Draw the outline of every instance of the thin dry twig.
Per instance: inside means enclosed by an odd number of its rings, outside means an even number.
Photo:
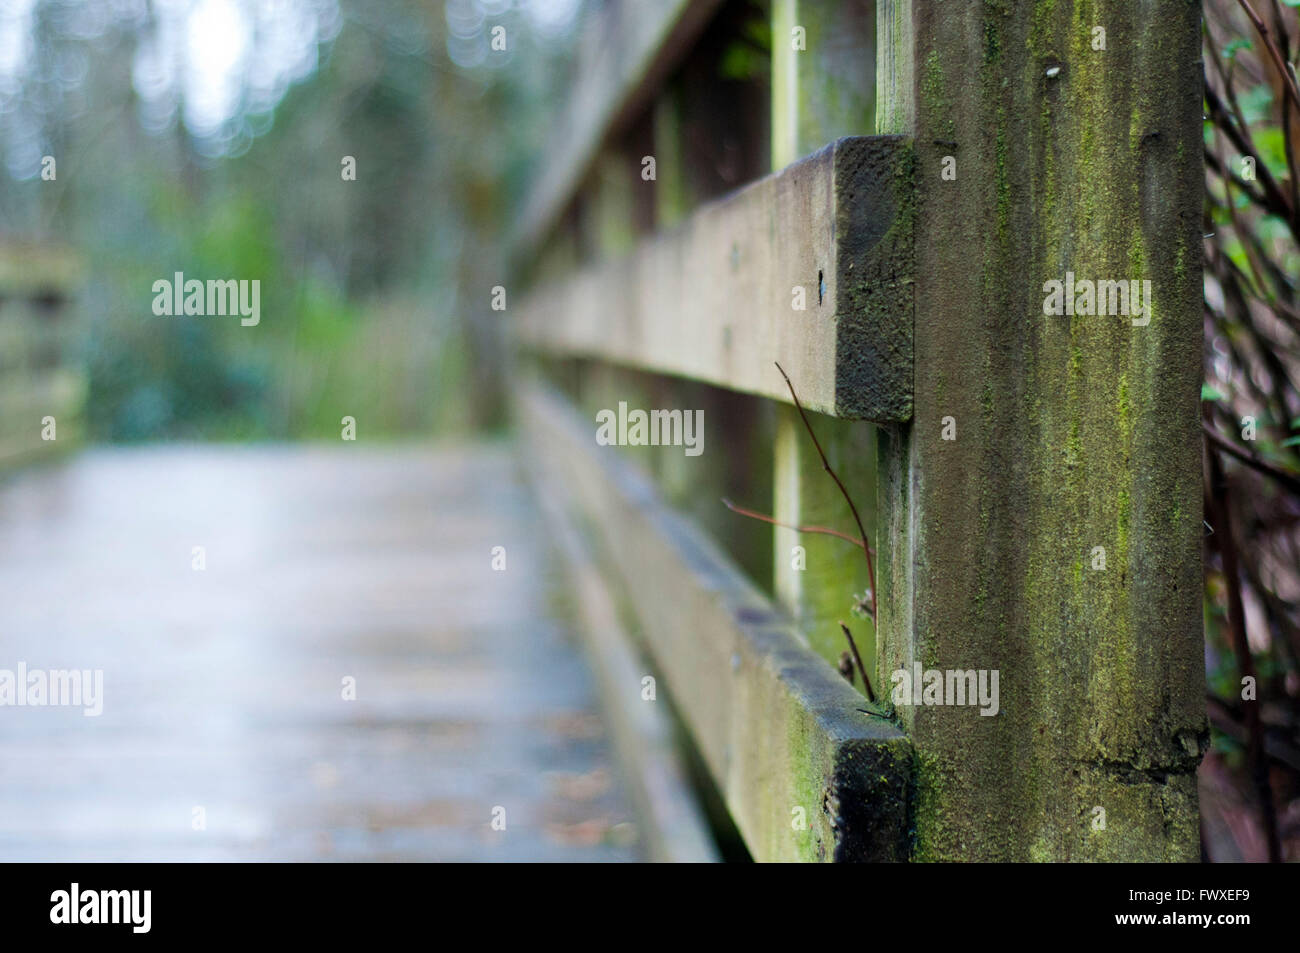
[[[1287,64],[1277,47],[1267,26],[1251,6],[1248,0],[1238,0],[1239,5],[1251,20],[1261,38],[1281,77],[1283,85],[1296,105],[1300,108],[1300,90],[1295,77],[1288,68]]]
[[[876,605],[876,586],[874,572],[874,565],[870,547],[866,542],[867,535],[855,504],[838,476],[830,465],[794,389],[789,377],[778,362],[774,362],[785,381],[797,410],[820,458],[823,468],[832,478],[848,505],[861,535],[862,547],[867,563],[871,598],[870,615],[874,627],[877,618]]]
[[[720,501],[730,510],[738,514],[801,533],[821,534],[836,537],[859,547],[864,546],[864,541],[860,539],[832,528],[815,525],[805,525],[801,526],[777,520],[769,515],[738,506],[725,497]]]
[[[1207,498],[1219,531],[1214,537],[1221,561],[1227,593],[1228,625],[1240,675],[1257,682],[1257,674],[1247,637],[1244,608],[1236,549],[1231,528],[1226,485],[1220,459],[1213,446],[1207,446],[1208,475]],[[1275,805],[1264,753],[1263,732],[1258,701],[1246,705],[1245,712],[1249,737],[1247,753],[1268,848],[1270,862],[1279,862],[1282,858]]]
[[[864,687],[869,701],[874,704],[876,700],[872,684],[864,666],[854,639],[848,626],[841,620],[839,624],[848,642],[858,669],[864,681]]]
[[[1284,16],[1279,0],[1232,0],[1206,4],[1204,55],[1206,67],[1205,108],[1215,134],[1207,146],[1206,235],[1206,272],[1218,286],[1220,298],[1206,294],[1207,337],[1213,335],[1213,351],[1207,349],[1207,374],[1228,384],[1225,416],[1216,427],[1217,406],[1204,406],[1203,435],[1206,462],[1203,505],[1215,528],[1207,537],[1206,574],[1221,579],[1219,592],[1207,596],[1215,605],[1206,638],[1218,654],[1220,636],[1241,678],[1281,669],[1288,678],[1269,677],[1269,687],[1283,690],[1278,712],[1300,712],[1295,694],[1286,687],[1300,662],[1300,623],[1294,603],[1281,597],[1276,572],[1290,585],[1298,559],[1291,538],[1300,494],[1300,473],[1293,462],[1268,457],[1233,438],[1230,418],[1239,413],[1264,414],[1280,421],[1293,420],[1300,400],[1294,361],[1296,336],[1300,334],[1300,291],[1288,262],[1300,237],[1300,152],[1295,138],[1300,112],[1300,89],[1293,64],[1294,11]],[[1284,831],[1270,777],[1273,738],[1265,728],[1259,701],[1251,699],[1234,708],[1232,735],[1247,748],[1247,765],[1241,780],[1254,801],[1271,859],[1281,858]],[[1278,117],[1249,119],[1235,90],[1238,82],[1274,90]],[[1225,478],[1226,455],[1266,477],[1234,508],[1233,487]],[[1277,128],[1285,145],[1284,177],[1275,174],[1263,159],[1254,131],[1266,123],[1270,133]],[[1245,612],[1253,597],[1262,610],[1262,646],[1252,646],[1246,632],[1255,625]],[[1252,157],[1255,175],[1249,182],[1232,167],[1239,157]],[[1268,217],[1285,224],[1289,236],[1262,227]],[[1210,716],[1217,721],[1216,708],[1230,708],[1222,699],[1210,702]],[[1249,56],[1230,53],[1247,37]],[[1231,251],[1231,239],[1239,240],[1241,255]],[[1272,760],[1273,770],[1283,769],[1283,761]],[[1226,436],[1217,429],[1227,423]]]
[[[818,533],[842,539],[861,548],[866,558],[868,570],[870,603],[867,607],[874,628],[877,619],[874,566],[872,552],[863,523],[856,506],[844,485],[830,464],[820,444],[788,376],[780,364],[776,363],[776,367],[784,379],[796,408],[817,452],[824,470],[830,475],[849,507],[861,536],[856,538],[831,528],[819,526],[798,526],[777,520],[770,516],[737,506],[724,497],[721,501],[733,512],[771,524],[801,532]],[[849,627],[841,620],[839,625],[849,645],[853,660],[863,680],[864,689],[869,701],[874,704],[876,700],[873,686]],[[852,668],[845,673],[852,683]]]
[[[1239,447],[1226,439],[1206,423],[1202,422],[1203,429],[1207,437],[1215,446],[1258,471],[1276,480],[1295,493],[1300,494],[1300,475],[1294,474]]]

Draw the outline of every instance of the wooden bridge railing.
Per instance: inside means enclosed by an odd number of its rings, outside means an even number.
[[[75,258],[63,248],[0,239],[0,468],[75,444],[81,437],[85,384],[84,375],[75,367],[69,304],[77,283],[79,267]]]
[[[510,309],[522,356],[516,406],[539,480],[615,593],[602,618],[631,632],[749,850],[758,859],[1195,859],[1199,844],[1194,772],[1205,740],[1199,618],[1200,96],[1198,5],[1190,0],[1030,3],[964,4],[932,0],[716,2],[606,2],[591,23],[571,104],[520,221],[514,258],[527,295]],[[740,519],[719,504],[725,494],[784,523],[855,528],[790,402],[777,362],[789,373],[831,461],[864,512],[877,557],[878,628],[849,614],[869,585],[863,554],[841,540]],[[597,411],[703,409],[706,442],[699,458],[669,446],[611,448],[596,441]],[[1142,312],[1051,314],[1044,293],[1073,280],[1150,283]],[[858,630],[878,703],[840,677],[841,617]],[[643,703],[643,685],[606,680],[606,703],[625,712]],[[974,705],[951,691],[969,673],[994,693]],[[641,773],[651,830],[673,828]],[[759,36],[770,36],[770,59],[753,69]]]

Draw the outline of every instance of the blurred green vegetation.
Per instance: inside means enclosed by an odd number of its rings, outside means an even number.
[[[1249,9],[1237,0],[1208,0],[1204,23],[1206,200],[1205,213],[1205,380],[1202,391],[1206,441],[1205,625],[1208,708],[1214,743],[1199,772],[1204,855],[1211,860],[1300,860],[1300,522],[1300,214],[1300,92],[1294,70],[1300,52],[1300,0],[1258,3]]]
[[[504,216],[546,137],[546,119],[565,79],[570,43],[564,3],[538,4],[557,24],[539,18],[532,5],[474,0],[286,0],[297,21],[263,22],[264,5],[240,0],[200,0],[166,9],[127,0],[31,0],[25,10],[2,12],[0,25],[27,54],[0,74],[0,149],[8,171],[0,195],[0,235],[70,243],[85,259],[87,280],[77,310],[89,391],[86,413],[91,438],[108,441],[338,438],[342,416],[353,416],[365,437],[422,435],[496,426],[502,421],[500,329],[486,306],[491,286],[505,281],[498,236],[506,232]],[[180,271],[188,278],[260,280],[261,323],[247,328],[232,316],[153,316],[151,284]],[[245,56],[227,77],[239,92],[234,107],[219,123],[204,125],[191,114],[193,69],[231,49],[231,35],[195,39],[195,17],[215,11],[244,25]],[[315,68],[296,68],[283,49],[305,26],[315,32]],[[506,26],[508,50],[489,50],[493,25]],[[57,178],[42,180],[38,163],[44,154],[57,160]],[[341,176],[344,156],[355,158],[355,182]],[[279,95],[265,93],[266,75],[278,76]]]

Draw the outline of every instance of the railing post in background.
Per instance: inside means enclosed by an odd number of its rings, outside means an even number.
[[[919,688],[896,709],[917,750],[916,859],[1044,860],[1195,860],[1199,853],[1196,769],[1205,739],[1201,609],[1201,459],[1198,408],[1201,373],[1201,220],[1202,188],[1200,14],[1197,0],[1011,0],[1002,4],[879,0],[879,132],[913,135],[917,156],[915,402],[911,425],[881,429],[881,676],[889,690],[893,672],[971,670],[998,673],[997,713]]]
[[[45,455],[75,448],[82,442],[85,429],[86,376],[73,345],[79,317],[74,299],[83,280],[83,265],[79,257],[67,248],[42,242],[0,241],[0,469]]]

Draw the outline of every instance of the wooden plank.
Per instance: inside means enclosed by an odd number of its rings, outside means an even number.
[[[649,483],[612,448],[597,448],[589,426],[558,395],[527,382],[521,384],[520,429],[552,485],[565,485],[606,539],[606,548],[661,674],[658,690],[667,692],[681,713],[752,855],[763,861],[900,860],[908,854],[911,755],[908,740],[892,723],[863,710],[866,704],[826,663],[803,645],[789,623],[701,533],[663,505]]]
[[[807,525],[830,526],[856,537],[859,532],[843,496],[825,470],[800,417],[793,407],[780,407],[774,449],[774,488],[773,515],[785,525],[773,528],[773,574],[775,595],[784,609],[791,614],[811,647],[832,664],[838,664],[848,645],[838,623],[843,620],[850,628],[878,696],[888,681],[875,671],[875,632],[864,610],[854,611],[859,598],[870,588],[870,575],[861,549],[839,538],[819,534],[795,532],[787,526]],[[824,453],[853,498],[866,529],[876,546],[875,433],[872,424],[809,415]],[[855,674],[854,685],[862,688],[861,678]]]
[[[351,444],[149,446],[89,451],[55,470],[0,480],[0,668],[68,666],[103,671],[101,717],[71,711],[0,708],[0,850],[6,862],[632,862],[644,859],[586,664],[551,611],[553,555],[527,489],[516,477],[512,450],[498,441],[429,446],[364,440]],[[193,545],[206,547],[206,570],[192,569]],[[204,807],[206,829],[191,828],[194,806]],[[495,544],[508,550],[508,564],[492,567]]]
[[[655,93],[714,14],[721,0],[614,0],[599,7],[582,41],[574,88],[545,155],[544,164],[527,198],[511,245],[518,254],[533,249],[545,238],[555,221],[573,197],[602,145],[650,102]]]
[[[915,100],[910,85],[914,73],[913,62],[913,23],[912,0],[876,0],[877,24],[876,67],[876,131],[885,134],[910,133],[914,126],[915,112]]]
[[[843,136],[866,135],[874,133],[876,20],[873,0],[774,0],[772,7],[772,94],[771,101],[772,167],[778,170],[826,143]],[[793,30],[800,30],[801,49],[794,41]]]
[[[616,406],[621,398],[639,407],[688,407],[703,410],[706,419],[727,420],[729,426],[717,433],[710,452],[694,458],[679,454],[638,454],[638,448],[624,448],[639,465],[648,467],[665,501],[694,520],[761,586],[771,584],[771,530],[765,524],[735,516],[720,503],[723,497],[765,506],[771,495],[770,452],[774,414],[770,402],[751,395],[717,389],[702,383],[588,362],[597,373],[586,375],[579,404],[585,411]],[[660,96],[645,123],[653,134],[653,147],[626,153],[627,159],[652,151],[657,160],[657,181],[641,182],[639,162],[628,162],[635,171],[631,187],[640,194],[655,197],[655,225],[662,230],[682,222],[693,210],[734,190],[723,182],[739,175],[745,184],[766,173],[767,122],[737,107],[754,99],[766,99],[751,87],[766,85],[753,80],[717,81],[724,74],[727,51],[735,47],[719,38],[754,24],[754,9],[732,7],[718,17]],[[601,247],[596,257],[608,257]]]
[[[900,422],[910,418],[912,401],[911,145],[899,136],[840,139],[813,155],[697,212],[675,231],[642,244],[632,256],[591,266],[562,282],[549,284],[527,297],[516,317],[519,337],[538,350],[558,355],[585,356],[708,382],[726,388],[787,401],[790,395],[773,362],[784,365],[807,408],[840,417]],[[802,289],[804,310],[796,310],[796,289]]]
[[[649,673],[632,648],[634,644],[620,618],[617,608],[588,542],[582,536],[569,509],[563,487],[551,484],[535,470],[536,496],[551,536],[563,557],[576,595],[586,659],[596,676],[603,714],[637,817],[642,844],[650,859],[657,862],[707,863],[720,860],[718,851],[674,743],[672,718],[661,706],[643,698],[643,678]]]

